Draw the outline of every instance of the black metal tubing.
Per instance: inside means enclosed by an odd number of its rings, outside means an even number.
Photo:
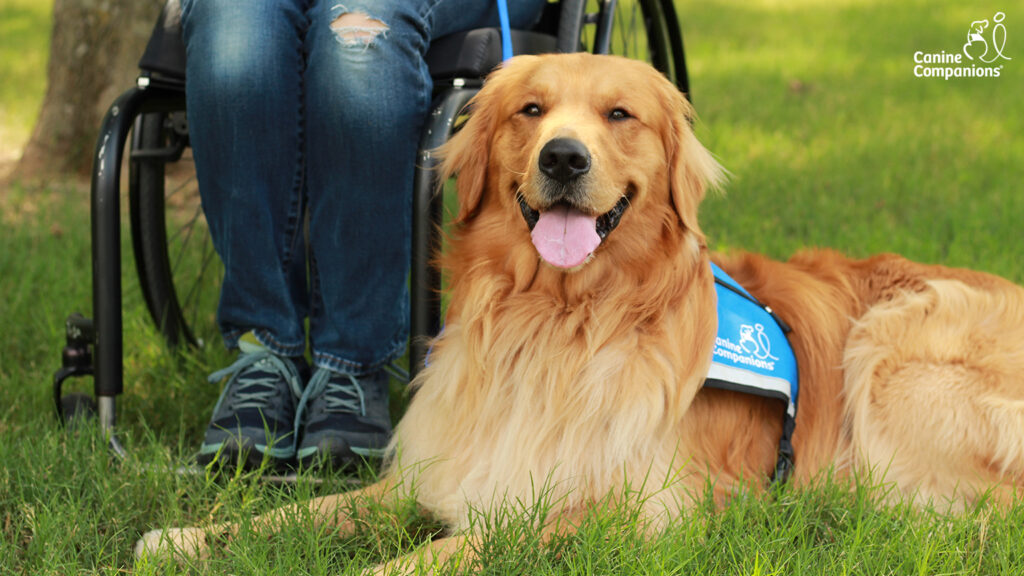
[[[586,0],[560,0],[561,6],[556,46],[556,50],[561,53],[569,53],[579,51],[586,5]]]
[[[598,17],[593,50],[594,54],[606,54],[610,52],[611,38],[611,31],[614,21],[617,0],[603,0]]]
[[[674,67],[677,86],[692,103],[692,97],[686,60],[682,27],[674,3],[670,0],[656,0],[662,11],[666,25],[668,38],[672,53],[672,60]]]
[[[479,91],[479,81],[474,85],[448,88],[436,97],[420,140],[415,171],[412,207],[412,232],[410,286],[410,332],[409,371],[412,378],[423,367],[429,346],[428,339],[438,334],[441,328],[441,273],[430,261],[440,251],[443,216],[443,194],[435,170],[439,161],[433,152],[450,138],[457,118],[469,101]]]
[[[91,187],[91,216],[93,292],[93,313],[95,329],[94,362],[95,373],[94,388],[96,398],[113,397],[123,392],[123,355],[121,261],[120,182],[125,143],[136,118],[143,112],[170,109],[180,105],[183,96],[180,91],[154,87],[143,89],[136,87],[125,91],[110,107],[102,123],[95,153]]]

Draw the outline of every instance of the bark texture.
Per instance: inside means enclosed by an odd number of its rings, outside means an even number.
[[[137,63],[162,6],[161,0],[54,0],[54,21],[48,70],[48,86],[39,118],[15,172],[15,177],[34,178],[88,173],[100,123],[108,107],[121,92],[132,86],[138,73]]]

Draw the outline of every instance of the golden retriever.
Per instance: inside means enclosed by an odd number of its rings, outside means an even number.
[[[916,502],[964,505],[984,494],[1011,500],[1024,481],[1024,289],[986,273],[916,264],[891,254],[855,261],[831,251],[805,251],[782,263],[751,254],[712,257],[696,217],[706,189],[720,183],[723,170],[692,134],[692,109],[672,84],[646,64],[614,57],[578,54],[515,58],[491,75],[473,103],[470,120],[443,149],[443,176],[456,175],[460,210],[443,266],[450,272],[451,303],[443,333],[434,341],[430,361],[414,382],[415,396],[397,428],[383,479],[370,487],[267,514],[254,525],[269,530],[301,506],[346,530],[359,503],[412,497],[422,509],[447,525],[452,533],[379,570],[408,569],[415,560],[440,561],[455,553],[472,555],[470,514],[512,502],[529,506],[542,496],[554,505],[546,524],[551,531],[568,531],[590,506],[640,492],[644,518],[655,528],[703,496],[708,484],[721,502],[743,486],[766,486],[776,463],[783,408],[779,401],[703,387],[717,330],[711,259],[788,323],[801,383],[792,483],[807,483],[829,468],[841,476],[867,470]],[[201,555],[208,533],[232,533],[236,526],[218,526],[150,532],[139,542],[138,551]]]

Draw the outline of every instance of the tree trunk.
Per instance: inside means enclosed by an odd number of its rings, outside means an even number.
[[[15,172],[15,177],[33,179],[72,174],[84,174],[89,171],[100,123],[108,107],[120,93],[132,86],[138,73],[137,63],[162,6],[162,0],[54,0],[53,14],[54,20],[48,69],[48,85],[40,116]]]

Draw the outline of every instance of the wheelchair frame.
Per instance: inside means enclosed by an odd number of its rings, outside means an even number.
[[[60,420],[82,412],[95,413],[115,455],[128,456],[114,430],[116,423],[116,397],[123,392],[123,339],[120,193],[124,149],[130,133],[134,134],[132,162],[155,156],[177,161],[187,143],[179,142],[174,148],[151,151],[136,151],[145,114],[184,112],[184,79],[145,66],[148,57],[176,49],[183,65],[184,55],[181,38],[169,38],[162,28],[170,2],[163,10],[141,63],[139,83],[119,96],[111,105],[100,127],[91,184],[91,213],[93,320],[74,313],[66,319],[66,344],[62,353],[62,367],[55,373],[53,383],[56,407]],[[435,84],[433,105],[419,143],[413,187],[413,209],[410,285],[410,327],[409,364],[411,374],[421,365],[428,349],[425,336],[437,334],[441,328],[440,272],[429,264],[432,255],[440,245],[440,224],[443,219],[443,203],[434,169],[438,161],[431,152],[449,139],[458,117],[482,84],[484,70],[470,77],[458,77]],[[587,0],[559,0],[554,52],[578,52],[584,26],[597,25],[592,50],[597,53],[610,52],[617,0],[598,0],[599,12],[587,14]],[[675,79],[678,87],[689,97],[689,87],[681,34],[672,0],[635,0],[642,8],[657,12],[657,19],[644,13],[646,32],[650,36],[652,23],[664,50],[651,54],[653,66]],[[94,376],[94,399],[80,394],[62,395],[63,384],[69,377]],[[147,264],[140,254],[140,226],[135,198],[131,198],[133,245],[138,272]],[[159,326],[161,314],[144,285],[143,290],[151,314]],[[187,332],[166,338],[172,346],[182,340],[195,342]],[[132,181],[130,194],[137,194],[138,182]]]

